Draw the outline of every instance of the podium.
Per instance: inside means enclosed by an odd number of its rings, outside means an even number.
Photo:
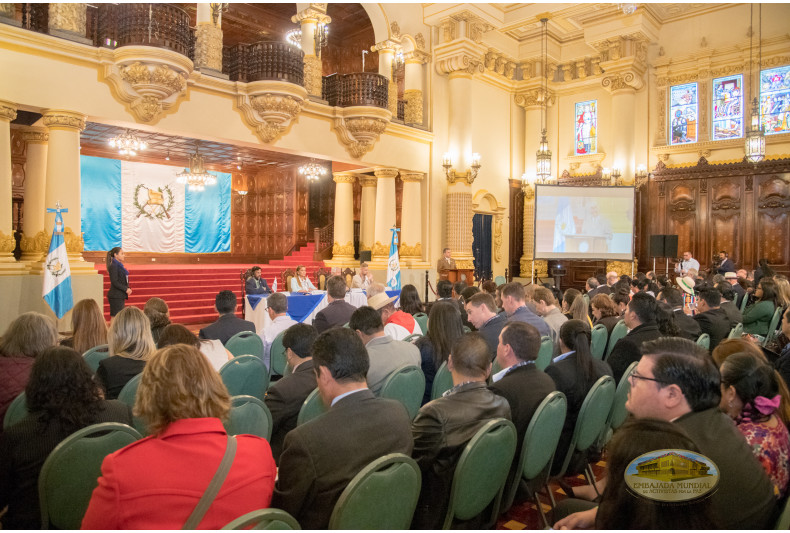
[[[446,269],[439,271],[439,280],[446,280],[454,283],[458,281],[464,281],[469,286],[474,286],[474,269]]]

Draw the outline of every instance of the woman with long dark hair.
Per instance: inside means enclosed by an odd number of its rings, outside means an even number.
[[[45,459],[58,443],[74,432],[90,425],[103,422],[132,423],[130,407],[118,401],[104,401],[102,391],[91,370],[77,351],[67,347],[51,347],[36,358],[25,391],[29,414],[24,418],[6,430],[0,440],[0,508],[8,505],[8,510],[2,519],[2,529],[41,529],[41,521],[38,494],[38,476]]]
[[[447,301],[437,301],[431,307],[428,323],[428,333],[416,340],[414,345],[419,348],[421,356],[421,367],[425,376],[426,386],[422,404],[430,401],[434,377],[440,366],[447,361],[452,346],[464,333],[460,311],[454,303]]]
[[[552,470],[556,471],[560,468],[567,453],[580,409],[585,398],[594,383],[601,377],[605,375],[612,375],[612,371],[608,364],[592,357],[590,350],[591,332],[589,325],[582,320],[572,319],[564,323],[560,328],[559,343],[561,354],[553,359],[551,364],[544,371],[553,379],[558,390],[564,393],[568,402],[568,409],[560,440],[556,449],[554,463]]]
[[[772,278],[764,277],[757,285],[754,294],[756,300],[753,304],[748,306],[743,313],[743,331],[750,334],[767,336],[769,326],[777,305],[776,285]]]
[[[84,299],[77,302],[72,311],[72,336],[65,339],[59,343],[63,346],[74,348],[77,352],[83,354],[91,348],[107,343],[107,325],[101,310],[97,302],[92,299]]]
[[[106,260],[106,267],[109,275],[110,283],[110,288],[107,293],[107,296],[110,308],[110,316],[113,317],[124,308],[126,299],[133,293],[129,286],[129,273],[122,262],[125,260],[125,253],[121,247],[114,247],[107,253]]]
[[[411,284],[406,284],[402,288],[399,301],[401,310],[412,315],[419,313],[424,312],[424,306],[419,296],[419,294],[415,286]]]
[[[154,297],[148,300],[144,306],[143,311],[151,325],[151,331],[154,342],[157,343],[160,335],[163,329],[170,324],[169,309],[167,304],[164,300]]]

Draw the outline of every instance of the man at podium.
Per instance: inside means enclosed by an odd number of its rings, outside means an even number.
[[[437,272],[441,275],[442,271],[451,270],[456,269],[456,265],[455,260],[451,258],[451,248],[444,248],[443,252],[443,256],[437,261]]]

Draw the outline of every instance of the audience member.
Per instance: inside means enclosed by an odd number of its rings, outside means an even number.
[[[716,365],[720,367],[728,357],[736,353],[746,353],[768,364],[768,360],[759,346],[745,337],[740,338],[728,339],[723,340],[711,354]]]
[[[555,355],[558,354],[558,345],[559,331],[563,323],[568,320],[562,313],[555,303],[557,303],[552,292],[548,289],[544,287],[539,287],[535,289],[534,296],[537,309],[537,314],[546,322],[550,329],[550,334],[555,347]]]
[[[215,298],[215,307],[219,315],[218,319],[213,323],[199,330],[199,338],[204,339],[217,339],[224,345],[232,337],[236,334],[245,331],[255,332],[255,324],[250,321],[244,320],[235,316],[235,311],[237,307],[237,297],[231,290],[224,290],[219,292]]]
[[[628,334],[617,342],[606,360],[611,367],[615,379],[618,384],[627,367],[632,363],[639,360],[642,355],[641,347],[644,342],[656,339],[661,336],[656,321],[656,299],[649,295],[644,293],[638,293],[633,295],[624,317],[625,323],[629,330]]]
[[[35,312],[28,312],[22,314],[11,322],[0,340],[0,398],[0,420],[1,422],[10,404],[24,389],[27,383],[35,358],[46,349],[58,344],[58,334],[53,320],[42,314]]]
[[[699,291],[697,302],[697,313],[693,318],[698,322],[703,333],[707,333],[710,338],[710,350],[714,350],[722,340],[726,339],[731,329],[730,322],[725,311],[720,307],[721,301],[721,294],[715,289],[707,288]]]
[[[754,293],[756,300],[753,304],[748,306],[743,313],[743,332],[755,335],[767,336],[769,325],[776,308],[776,299],[775,282],[771,279],[766,277],[758,282],[757,287]]]
[[[777,274],[773,278],[775,285],[776,297],[776,305],[785,308],[790,306],[790,282],[786,276]]]
[[[212,367],[218,372],[224,364],[233,359],[233,354],[224,347],[218,340],[200,339],[185,326],[178,324],[170,324],[163,329],[156,346],[159,349],[176,344],[184,344],[196,347],[207,359]]]
[[[283,337],[283,345],[286,350],[286,357],[288,364],[292,368],[292,372],[273,384],[267,391],[264,400],[272,415],[272,436],[270,440],[275,461],[278,462],[286,434],[296,427],[298,415],[303,403],[309,395],[316,387],[316,376],[312,359],[312,345],[318,334],[315,328],[310,325],[299,323],[286,330]]]
[[[786,383],[790,383],[790,307],[788,307],[783,314],[783,319],[781,323],[781,330],[787,342],[779,348],[779,355],[774,364],[780,374],[785,382]]]
[[[100,361],[96,374],[99,382],[104,387],[107,399],[116,399],[124,385],[135,376],[143,371],[147,360],[154,351],[155,347],[150,330],[150,323],[142,311],[135,307],[125,307],[112,319],[108,333],[108,343],[109,357]]]
[[[664,336],[681,336],[681,333],[675,321],[676,318],[670,305],[664,302],[657,302],[656,311],[656,322],[659,332]]]
[[[780,405],[781,399],[776,372],[773,367],[746,353],[736,353],[726,359],[721,366],[721,385],[722,395],[720,408],[736,422],[737,426],[773,483],[776,496],[780,499],[785,495],[790,475],[788,464],[790,457],[790,436],[781,415]]]
[[[328,279],[326,284],[328,305],[316,314],[313,323],[318,333],[320,333],[334,326],[342,326],[347,323],[356,308],[345,300],[345,296],[347,289],[346,281],[340,276],[333,276]]]
[[[427,302],[425,308],[426,306],[426,313],[430,314],[431,307],[437,302],[445,300],[452,300],[452,293],[453,285],[451,281],[445,280],[441,280],[437,282],[436,289],[436,300],[433,302]],[[459,311],[460,314],[460,308]]]
[[[39,507],[38,477],[44,462],[52,450],[64,439],[72,433],[89,425],[102,422],[117,422],[131,425],[131,408],[117,401],[104,401],[101,389],[96,382],[92,372],[79,353],[69,347],[49,347],[35,359],[25,391],[28,415],[7,429],[0,438],[0,508],[9,507],[0,520],[3,529],[42,529],[41,514]]]
[[[612,330],[619,321],[618,311],[613,301],[608,295],[602,294],[598,294],[592,298],[590,303],[593,319],[593,325],[603,324],[607,330],[607,334],[610,335]]]
[[[563,295],[562,304],[562,313],[569,319],[573,319],[586,320],[592,327],[592,322],[588,313],[588,305],[586,304],[581,292],[576,289],[568,288]]]
[[[684,307],[684,298],[682,293],[677,289],[673,287],[667,286],[658,294],[658,300],[666,303],[672,307],[673,312],[675,319],[675,323],[680,331],[680,336],[695,342],[702,332],[700,325],[693,317],[685,314]]]
[[[386,379],[394,371],[406,365],[421,366],[420,350],[416,346],[410,343],[394,339],[387,335],[381,319],[380,313],[370,306],[364,306],[355,310],[350,319],[349,328],[357,334],[363,343],[369,358],[368,369],[366,373],[368,387],[374,395],[378,395]]]
[[[92,348],[107,343],[107,325],[98,303],[92,299],[84,299],[77,302],[72,310],[71,320],[72,330],[72,336],[62,340],[59,345],[74,348],[78,353],[83,354]]]
[[[495,394],[486,387],[486,380],[491,370],[491,362],[485,341],[478,332],[464,334],[453,346],[448,362],[454,386],[441,397],[428,403],[422,407],[412,423],[414,446],[413,457],[422,470],[422,488],[412,524],[413,529],[441,529],[446,511],[456,464],[466,445],[484,424],[494,418],[510,418],[510,408],[506,399]]]
[[[483,292],[489,293],[492,297],[496,298],[496,294],[497,284],[491,280],[487,280],[489,281],[484,281],[481,287]]]
[[[144,306],[143,311],[150,323],[152,336],[154,343],[158,342],[159,336],[163,329],[170,324],[169,309],[165,301],[159,298],[154,297],[149,299]]]
[[[286,511],[296,518],[303,529],[326,529],[332,512],[340,495],[354,476],[372,461],[390,453],[401,453],[411,455],[413,444],[409,429],[409,418],[403,406],[395,400],[376,398],[366,386],[365,377],[368,371],[369,361],[364,345],[353,331],[346,328],[334,328],[322,333],[312,345],[312,354],[318,389],[323,402],[330,408],[327,412],[289,432],[285,437],[272,506]],[[368,316],[379,316],[370,307]]]
[[[423,334],[422,329],[413,316],[399,309],[396,310],[394,303],[398,296],[388,297],[386,293],[382,292],[368,297],[368,305],[378,312],[384,325],[384,333],[392,339],[400,341],[413,334]]]
[[[128,446],[106,457],[102,465],[102,473],[82,523],[82,529],[219,529],[230,521],[251,511],[270,506],[277,468],[266,439],[251,435],[228,436],[222,423],[229,416],[230,396],[218,373],[212,369],[205,357],[193,346],[177,344],[157,351],[151,358],[142,374],[133,413],[145,422],[151,436]],[[219,491],[204,515],[195,524],[189,524],[188,519],[206,490],[226,450],[235,440],[235,450],[232,465]]]
[[[457,308],[452,302],[444,301],[437,301],[432,307],[429,317],[427,334],[417,339],[414,344],[420,352],[421,366],[425,379],[425,390],[422,402],[423,405],[431,400],[432,387],[436,373],[443,363],[447,361],[451,348],[464,333],[462,325],[460,313]]]
[[[729,284],[736,296],[733,300],[736,306],[740,308],[741,303],[741,299],[746,295],[745,289],[738,283],[738,275],[734,272],[728,272],[724,274],[725,278],[725,282]]]
[[[281,333],[297,323],[297,322],[287,315],[288,305],[287,295],[277,292],[272,294],[267,298],[266,303],[267,307],[266,311],[271,320],[269,324],[265,326],[263,330],[259,335],[263,341],[264,349],[263,361],[267,368],[270,369],[271,363],[271,348],[276,337]]]
[[[763,277],[767,278],[771,278],[775,274],[774,270],[770,267],[766,258],[760,258],[758,261],[758,268],[754,272],[754,277],[753,279],[755,287],[757,286]]]
[[[622,291],[613,292],[612,300],[616,307],[618,313],[618,317],[622,319],[624,316],[631,298],[630,292]]]
[[[488,293],[481,292],[474,295],[466,302],[466,309],[469,320],[483,337],[489,347],[489,351],[492,361],[496,355],[499,342],[499,334],[507,321],[506,317],[496,314],[496,308],[494,300]]]
[[[502,291],[502,306],[507,316],[508,321],[512,322],[515,321],[527,323],[533,325],[539,332],[543,336],[551,336],[551,329],[544,319],[539,316],[528,309],[525,303],[525,289],[519,282],[511,282],[503,286]]]
[[[553,380],[557,390],[564,393],[568,402],[567,412],[560,439],[555,452],[552,472],[558,472],[567,454],[581,406],[587,394],[597,380],[604,375],[612,375],[612,371],[607,363],[592,357],[590,350],[591,334],[589,325],[582,321],[573,319],[565,322],[561,328],[559,342],[561,354],[553,359],[545,371]],[[575,460],[569,467],[569,474],[576,470]]]
[[[355,274],[352,279],[352,284],[351,288],[355,288],[367,290],[373,281],[373,275],[369,271],[369,265],[365,262],[361,262],[359,273]]]
[[[404,312],[412,315],[424,312],[424,306],[419,296],[419,294],[415,286],[411,284],[407,284],[402,287],[399,301],[400,309]]]
[[[606,283],[608,287],[613,290],[614,286],[618,283],[619,279],[620,279],[618,274],[615,271],[611,271],[606,274]]]
[[[725,312],[731,329],[743,321],[742,314],[740,310],[735,303],[736,297],[735,293],[729,283],[724,282],[717,284],[715,288],[721,293],[721,301],[720,308]]]
[[[586,280],[585,289],[591,301],[596,295],[602,294],[603,295],[607,295],[611,294],[611,289],[608,285],[600,283],[596,277],[591,277]]]
[[[258,266],[253,266],[250,271],[252,275],[245,281],[245,290],[246,294],[267,294],[272,292],[266,280],[261,277],[261,268]]]

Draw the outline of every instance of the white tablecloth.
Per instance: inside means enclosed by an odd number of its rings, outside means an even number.
[[[245,312],[246,320],[252,321],[256,327],[256,331],[260,334],[267,325],[272,322],[266,310],[266,302],[262,301],[253,310],[250,304],[248,298],[245,298]],[[345,301],[358,308],[367,304],[367,298],[365,292],[359,291],[346,292]],[[323,294],[324,297],[311,313],[301,322],[311,324],[316,314],[328,305],[328,301],[326,295],[326,291],[312,291],[312,294]],[[292,293],[284,293],[290,297]],[[293,296],[297,298],[300,296]]]

